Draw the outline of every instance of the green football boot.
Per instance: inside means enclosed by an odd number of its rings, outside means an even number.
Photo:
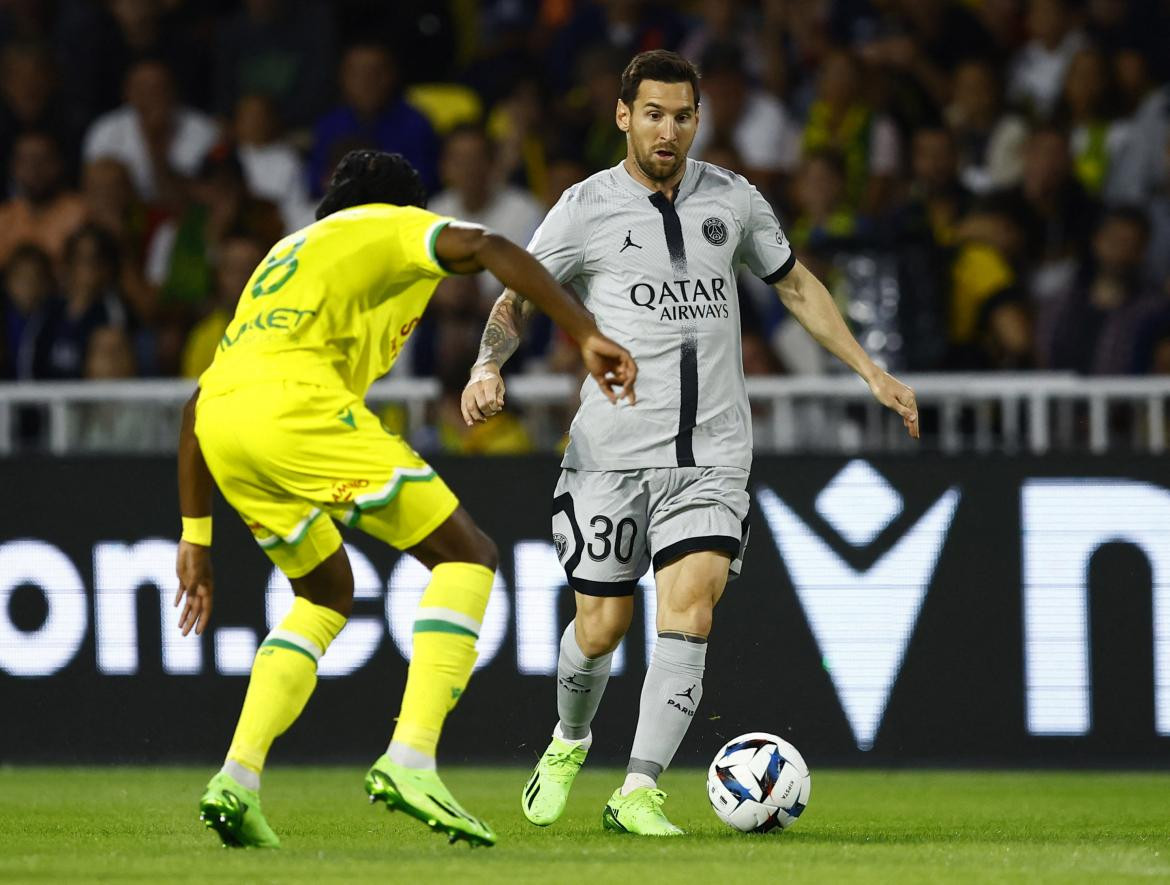
[[[199,803],[200,819],[206,827],[215,831],[220,837],[225,847],[251,847],[280,848],[280,841],[267,822],[261,810],[258,793],[243,786],[229,775],[220,772],[210,780]]]
[[[621,796],[621,788],[615,791],[603,811],[602,822],[606,829],[617,832],[654,836],[674,836],[683,835],[684,831],[669,821],[662,808],[667,795],[661,790],[645,787],[638,787],[625,796]]]
[[[555,822],[564,811],[572,784],[586,757],[588,749],[578,744],[566,742],[554,736],[550,744],[536,766],[521,795],[523,813],[530,822],[538,826],[547,826]]]
[[[437,832],[445,833],[452,844],[461,839],[473,845],[492,846],[498,838],[489,825],[468,813],[453,797],[434,770],[410,769],[396,764],[384,753],[370,769],[365,778],[365,789],[372,803],[382,800],[389,810],[402,810]]]

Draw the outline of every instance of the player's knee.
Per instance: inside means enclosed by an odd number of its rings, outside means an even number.
[[[578,610],[575,631],[578,644],[584,654],[588,657],[596,657],[614,651],[625,635],[630,625],[630,613],[615,607],[599,607],[592,611],[586,612]]]
[[[658,630],[677,630],[701,636],[709,636],[713,623],[713,612],[717,594],[710,592],[706,592],[701,588],[695,588],[694,592],[673,593],[661,603],[658,618]]]

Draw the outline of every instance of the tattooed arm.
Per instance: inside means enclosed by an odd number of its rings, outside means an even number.
[[[483,333],[478,358],[462,397],[463,417],[468,424],[485,420],[503,410],[505,387],[501,374],[502,366],[517,350],[522,332],[536,309],[532,303],[510,289],[506,289],[493,306]]]

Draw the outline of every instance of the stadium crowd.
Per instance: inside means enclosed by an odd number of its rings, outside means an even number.
[[[704,0],[684,4],[621,0],[404,0],[6,0],[0,3],[0,380],[196,376],[208,365],[251,271],[278,237],[307,223],[335,161],[355,146],[400,151],[417,166],[431,192],[430,209],[485,224],[524,244],[565,187],[623,158],[626,144],[613,121],[619,74],[633,52],[675,48],[700,65],[703,121],[691,155],[742,172],[772,200],[801,259],[827,281],[863,343],[897,370],[1069,370],[1092,374],[1170,373],[1170,54],[1170,2],[1153,0]],[[445,281],[398,372],[439,377],[447,394],[432,432],[442,447],[467,447],[456,401],[498,285],[474,276]],[[740,280],[748,373],[834,371],[758,280]],[[526,369],[572,369],[571,349],[538,324],[520,356]]]

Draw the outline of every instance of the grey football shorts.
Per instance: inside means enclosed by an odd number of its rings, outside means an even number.
[[[554,542],[570,586],[580,593],[596,596],[623,596],[633,594],[640,579],[652,564],[656,571],[684,554],[701,551],[722,551],[732,557],[731,578],[738,576],[747,542],[749,501],[747,470],[722,467],[669,467],[621,471],[585,471],[563,469],[554,494],[552,528]]]

